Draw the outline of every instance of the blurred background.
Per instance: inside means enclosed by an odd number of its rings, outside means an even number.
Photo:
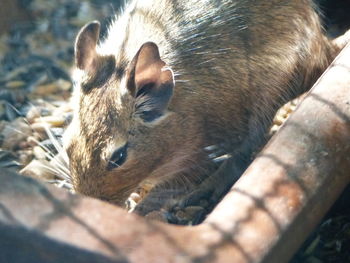
[[[0,169],[9,168],[17,171],[21,170],[23,174],[44,180],[64,188],[70,188],[69,180],[63,175],[67,173],[62,165],[53,163],[54,157],[59,149],[55,142],[59,145],[63,131],[71,119],[72,115],[68,101],[72,88],[72,82],[70,76],[73,63],[74,41],[77,33],[84,24],[92,20],[99,20],[102,24],[101,37],[106,33],[107,26],[113,18],[114,14],[119,12],[126,1],[112,0],[0,0],[0,160]],[[309,238],[291,262],[303,262],[312,263],[335,262],[343,263],[350,262],[350,191],[349,186],[316,230]],[[330,37],[334,37],[344,33],[346,29],[350,29],[350,0],[317,0],[324,27]]]

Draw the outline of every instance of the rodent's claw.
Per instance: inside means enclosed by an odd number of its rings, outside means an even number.
[[[205,218],[206,215],[212,210],[222,197],[226,193],[237,178],[233,175],[241,171],[235,171],[235,163],[231,160],[227,160],[212,174],[199,184],[185,187],[183,189],[179,186],[175,189],[168,189],[161,186],[154,189],[136,206],[134,212],[147,217],[148,218],[170,223],[184,225],[193,225],[201,223]]]
[[[188,206],[183,209],[179,209],[175,212],[169,213],[168,211],[168,223],[176,224],[181,225],[194,225],[198,224],[203,221],[204,218],[208,212],[204,207],[198,206]]]

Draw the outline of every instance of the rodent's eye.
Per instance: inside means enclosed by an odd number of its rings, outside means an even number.
[[[109,171],[119,167],[126,161],[127,157],[127,149],[128,145],[126,143],[125,145],[121,147],[114,151],[110,158],[108,162],[107,169]]]

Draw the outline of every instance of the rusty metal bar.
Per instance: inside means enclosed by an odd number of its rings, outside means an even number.
[[[4,170],[0,172],[0,262],[39,262],[95,262],[209,262],[269,262],[286,262],[325,213],[350,180],[350,47],[349,44],[318,82],[287,123],[269,143],[227,195],[202,225],[191,227],[175,226],[149,221],[97,200],[85,197],[71,195],[62,190],[42,185],[30,179],[21,177]]]

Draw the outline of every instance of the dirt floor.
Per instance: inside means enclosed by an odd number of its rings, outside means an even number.
[[[70,190],[71,186],[63,160],[58,160],[55,156],[60,148],[60,142],[64,129],[72,118],[72,114],[68,102],[72,90],[71,71],[73,60],[73,49],[75,37],[78,31],[85,23],[96,19],[102,21],[102,35],[106,31],[106,26],[120,7],[122,1],[114,0],[59,0],[55,1],[35,0],[18,0],[19,8],[13,11],[7,18],[0,22],[0,31],[7,31],[0,36],[0,168],[8,168],[20,171],[25,175],[32,176]],[[293,263],[300,262],[316,263],[331,262],[350,262],[350,187],[348,187],[318,227],[310,236],[292,260]],[[325,28],[330,36],[336,36],[343,32],[346,28],[350,28],[350,1],[342,0],[319,0],[320,8],[324,14]],[[293,109],[298,101],[294,101],[282,109],[275,118],[275,124],[272,130],[276,131]],[[2,0],[2,12],[14,4],[13,0]]]

